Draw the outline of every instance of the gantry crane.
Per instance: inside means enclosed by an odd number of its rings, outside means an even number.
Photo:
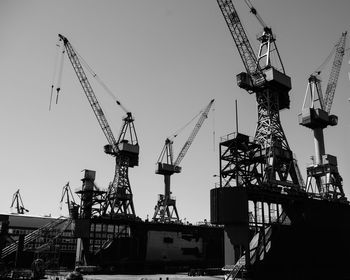
[[[347,32],[344,32],[334,47],[335,54],[326,90],[323,96],[320,76],[322,69],[317,69],[308,79],[308,84],[303,104],[302,111],[299,115],[299,124],[311,129],[313,132],[315,151],[314,164],[307,168],[307,176],[306,187],[308,192],[317,193],[324,199],[335,200],[346,200],[342,185],[342,179],[338,171],[336,157],[325,153],[324,135],[323,131],[326,127],[338,125],[338,116],[330,114],[339,75],[345,51],[345,47]],[[315,186],[313,184],[314,180]]]
[[[10,208],[11,208],[15,207],[17,212],[15,213],[20,214],[24,214],[26,212],[30,212],[24,206],[22,198],[20,194],[20,190],[18,189],[13,195],[12,202]]]
[[[165,144],[157,161],[155,174],[159,174],[164,176],[164,194],[160,194],[155,210],[153,217],[153,221],[164,222],[162,223],[171,222],[180,222],[179,217],[176,206],[176,202],[175,198],[171,196],[170,186],[170,182],[171,176],[175,173],[180,173],[182,168],[179,166],[189,149],[192,143],[206,118],[211,107],[214,102],[214,99],[209,102],[209,103],[201,112],[200,117],[197,122],[189,137],[180,151],[180,152],[174,161],[173,148],[173,142],[172,138],[168,138],[165,140]]]
[[[249,0],[245,1],[249,7],[251,12],[256,16],[263,29],[262,35],[258,37],[260,44],[257,57],[255,54],[235,8],[231,0],[217,0],[218,3],[242,60],[246,71],[237,75],[237,80],[238,86],[244,89],[250,94],[255,93],[257,104],[258,117],[257,126],[254,139],[262,148],[265,156],[265,162],[260,165],[261,168],[255,168],[255,172],[259,169],[263,170],[254,176],[249,175],[249,182],[256,184],[267,184],[300,190],[304,184],[298,167],[288,143],[281,124],[279,111],[290,107],[289,91],[291,90],[291,79],[286,73],[276,44],[276,40],[271,28],[267,26]]]
[[[105,136],[108,142],[105,148],[105,152],[115,157],[116,162],[114,178],[112,182],[109,186],[104,199],[104,202],[101,208],[101,215],[120,216],[131,218],[136,218],[133,201],[133,197],[128,174],[129,167],[133,167],[138,166],[139,145],[134,124],[134,120],[131,113],[118,101],[115,102],[125,111],[126,115],[123,119],[123,124],[117,140],[114,136],[105,116],[85,73],[77,53],[67,38],[60,34],[59,37],[63,43],[71,63],[92,109]]]

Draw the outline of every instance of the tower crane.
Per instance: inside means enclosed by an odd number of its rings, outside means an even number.
[[[265,157],[265,161],[261,166],[262,172],[253,176],[255,179],[248,179],[256,182],[296,190],[301,190],[303,183],[298,166],[288,143],[281,124],[279,114],[280,110],[289,108],[290,103],[289,92],[291,89],[291,79],[285,72],[281,57],[276,44],[276,40],[271,28],[267,26],[249,0],[245,1],[250,9],[251,13],[255,15],[263,29],[262,34],[257,38],[260,43],[257,55],[256,56],[232,1],[230,0],[216,0],[219,6],[240,55],[246,71],[237,75],[237,85],[251,94],[255,93],[256,97],[258,117],[257,126],[255,133],[254,141],[262,147]]]
[[[176,206],[176,201],[171,195],[170,186],[170,182],[171,176],[175,173],[180,173],[182,168],[179,166],[189,149],[192,143],[206,118],[211,107],[214,102],[214,99],[209,102],[209,103],[201,112],[200,117],[197,122],[189,137],[183,146],[175,161],[174,158],[172,144],[173,146],[173,140],[168,138],[165,140],[165,144],[157,161],[155,174],[159,174],[164,176],[164,194],[160,194],[155,210],[153,217],[153,221],[166,222],[179,222],[179,217]]]
[[[135,212],[132,193],[128,173],[129,167],[133,167],[138,166],[139,145],[134,124],[134,119],[131,112],[127,111],[123,105],[117,99],[116,103],[125,111],[126,115],[123,119],[123,124],[117,140],[114,136],[105,116],[85,73],[77,53],[67,38],[59,33],[59,38],[63,43],[71,63],[76,74],[93,111],[104,134],[108,142],[105,148],[105,152],[115,157],[116,162],[114,178],[112,182],[109,186],[102,206],[101,215],[122,216],[131,218],[135,218]]]
[[[323,131],[326,127],[338,125],[338,116],[330,114],[339,75],[342,64],[345,48],[347,32],[343,32],[339,40],[334,47],[335,54],[326,90],[323,96],[320,76],[322,69],[317,69],[308,79],[308,84],[303,104],[302,111],[299,115],[299,124],[308,128],[312,129],[313,133],[315,150],[314,165],[307,168],[307,178],[306,187],[308,192],[317,193],[324,199],[339,200],[346,200],[342,185],[342,179],[338,171],[336,157],[325,153],[324,135]],[[312,185],[315,180],[315,186]]]

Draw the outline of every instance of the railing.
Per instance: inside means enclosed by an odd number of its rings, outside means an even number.
[[[130,230],[128,226],[125,226],[125,227],[111,238],[109,238],[106,240],[105,241],[97,251],[95,251],[95,254],[97,254],[104,250],[106,250],[113,242],[115,240],[122,237],[129,237],[130,235],[129,229]]]
[[[69,219],[60,217],[39,228],[28,234],[24,237],[24,246],[28,245],[29,243],[42,236],[43,232],[53,230],[54,228],[67,221]],[[10,255],[18,250],[18,245],[19,241],[14,241],[16,242],[12,243],[3,249],[1,253],[1,259],[3,259]]]
[[[269,251],[271,247],[271,242],[272,228],[270,224],[269,226],[265,227],[261,227],[259,232],[256,233],[250,242],[249,246],[250,250],[250,254],[249,255],[251,264],[254,264],[257,260],[261,260],[265,257],[265,253]],[[240,259],[239,259],[230,272],[225,278],[227,280],[232,280],[236,279],[239,273],[244,273],[246,265],[245,253]],[[280,224],[287,222],[288,215],[283,211],[278,218]]]
[[[231,132],[233,133],[230,133],[226,135],[220,137],[220,142],[223,142],[234,139],[237,137],[237,133],[235,132]],[[254,137],[250,136],[249,135],[249,140],[250,142],[254,142]]]

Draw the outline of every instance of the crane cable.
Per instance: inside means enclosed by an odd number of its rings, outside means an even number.
[[[339,42],[338,44],[337,42],[337,44],[335,44],[329,55],[328,55],[324,61],[313,73],[319,75],[320,75],[326,64],[328,64],[330,59],[331,59],[335,52],[338,47]],[[350,50],[350,48],[348,48],[344,50],[344,53]]]
[[[127,110],[125,106],[121,103],[113,93],[107,86],[99,77],[93,70],[81,55],[77,52],[75,48],[71,45],[72,48],[77,55],[84,66],[88,71],[104,89],[110,96],[122,109],[125,113],[131,112]],[[59,72],[57,80],[57,84],[56,88],[57,94],[56,99],[56,103],[57,105],[59,92],[61,88],[62,75],[65,49],[64,42],[60,43],[62,44],[58,43],[56,44],[57,48],[62,46],[62,50],[60,63],[59,68]],[[55,59],[54,73],[53,75],[51,89],[51,94],[50,99],[49,110],[51,110],[52,98],[54,86],[55,79],[57,74],[58,52],[57,53]]]
[[[49,112],[51,109],[52,101],[54,85],[56,77],[57,71],[57,64],[59,52],[59,49],[56,52],[56,53],[54,61],[54,69],[52,78],[51,87],[50,99],[49,106]],[[59,48],[60,47],[59,43],[57,43],[56,46],[57,47]]]
[[[317,68],[316,69],[313,73],[319,75],[320,75],[323,70],[325,67],[327,65],[334,54],[336,49],[337,49],[338,43],[335,45],[334,45],[330,53],[319,67]]]
[[[59,67],[59,71],[58,75],[56,91],[56,104],[58,103],[58,99],[59,93],[61,89],[62,77],[64,61],[65,54],[65,50],[64,45],[62,45],[62,49],[60,61]]]
[[[314,74],[316,74],[320,75],[322,71],[325,67],[325,65],[329,63],[330,60],[334,54],[337,49],[340,42],[339,42],[335,44],[332,49],[330,53],[326,58],[322,64],[314,71]],[[346,48],[344,51],[344,53],[350,50],[350,48]]]
[[[107,86],[101,79],[97,74],[97,73],[93,71],[93,70],[79,53],[74,49],[75,52],[79,58],[82,63],[90,73],[95,79],[104,89],[117,104],[118,105],[120,106],[125,113],[129,113],[131,111],[128,111],[124,105],[119,101],[115,95]],[[72,47],[73,49],[73,46]]]
[[[250,10],[251,13],[254,14],[257,19],[264,29],[267,28],[267,24],[265,23],[260,15],[254,7],[250,1],[251,0],[244,0],[246,4]]]
[[[203,110],[202,110],[194,116],[191,120],[182,127],[175,131],[175,133],[171,134],[173,135],[167,138],[170,140],[171,140],[178,136],[183,130],[187,127],[201,114],[202,114]]]

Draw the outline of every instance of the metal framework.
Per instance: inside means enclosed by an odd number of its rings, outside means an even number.
[[[345,50],[345,45],[347,32],[344,32],[336,45],[336,52],[331,71],[326,90],[325,95],[325,109],[329,114],[333,103],[333,101],[336,87],[341,67]]]
[[[12,202],[10,207],[13,208],[15,206],[18,215],[19,214],[24,214],[26,212],[30,212],[24,206],[22,198],[20,194],[19,189],[13,194],[13,197]]]
[[[261,186],[263,183],[263,169],[262,169],[265,159],[260,145],[254,142],[251,142],[247,135],[233,133],[221,138],[221,142],[219,147],[220,157],[220,186],[225,187],[244,185],[245,186]]]
[[[288,199],[288,194],[296,194],[302,197],[305,193],[305,187],[296,161],[289,145],[280,120],[280,110],[288,109],[290,104],[289,93],[291,89],[291,79],[286,73],[271,28],[267,27],[262,19],[250,2],[246,0],[251,12],[255,15],[263,28],[263,34],[258,38],[260,45],[256,56],[255,55],[238,15],[231,0],[217,0],[218,4],[233,38],[244,65],[246,71],[237,75],[238,86],[244,89],[250,94],[255,94],[257,103],[257,125],[254,138],[238,133],[231,134],[221,139],[220,148],[220,188],[212,190],[211,196],[212,204],[212,222],[225,225],[226,232],[234,246],[241,248],[235,259],[237,266],[231,271],[230,280],[264,258],[270,248],[271,227],[272,223],[286,224],[290,221],[285,212],[283,207]],[[216,210],[235,208],[234,204],[242,206],[234,211]],[[254,236],[251,240],[249,237],[253,232]]]
[[[263,182],[267,184],[276,185],[298,189],[302,188],[302,181],[299,170],[288,143],[280,121],[280,117],[279,113],[281,109],[289,108],[289,92],[291,88],[290,78],[285,73],[282,61],[277,48],[276,41],[273,35],[272,30],[265,25],[262,20],[258,20],[263,24],[263,33],[258,39],[260,42],[258,56],[255,55],[233,4],[230,0],[217,0],[222,13],[223,14],[247,72],[237,75],[237,80],[240,87],[245,89],[250,93],[256,93],[258,120],[254,141],[261,146],[266,161],[262,163],[263,177]],[[272,66],[272,54],[276,54],[277,58],[277,62]],[[256,10],[250,5],[251,11],[257,16]]]
[[[66,37],[60,34],[59,37],[63,42],[68,55],[75,72],[83,88],[85,94],[104,134],[109,144],[105,146],[105,152],[115,157],[116,161],[114,178],[112,183],[109,186],[105,196],[101,208],[101,215],[119,215],[134,218],[136,217],[133,202],[133,197],[130,183],[128,175],[128,171],[129,167],[133,167],[138,165],[139,146],[131,112],[126,112],[126,116],[119,135],[118,140],[116,140],[100,105],[89,82],[87,77],[81,64],[77,53]],[[123,106],[117,100],[117,104],[125,110]]]
[[[165,144],[159,157],[157,161],[156,174],[164,175],[164,194],[159,194],[157,203],[155,207],[155,211],[152,219],[155,221],[164,222],[178,222],[180,221],[178,213],[176,206],[176,199],[171,194],[170,185],[171,175],[181,172],[181,168],[179,165],[185,156],[189,149],[207,116],[211,107],[214,102],[213,98],[201,113],[199,118],[189,137],[185,143],[175,161],[174,159],[172,146],[173,142],[172,139],[166,138]]]
[[[299,115],[299,124],[311,129],[313,132],[315,152],[313,165],[307,168],[307,173],[306,188],[307,192],[328,200],[335,200],[346,201],[342,185],[342,179],[338,171],[337,164],[337,157],[326,154],[325,150],[324,135],[324,129],[329,126],[335,126],[338,122],[338,116],[329,114],[333,103],[336,87],[344,55],[347,32],[344,32],[335,46],[335,54],[325,94],[323,96],[320,75],[322,71],[316,71],[308,78],[308,84],[303,104],[302,111]]]

